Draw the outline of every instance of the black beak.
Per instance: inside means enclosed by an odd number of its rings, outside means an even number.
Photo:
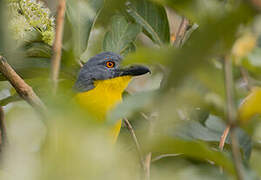
[[[150,69],[148,67],[140,65],[133,65],[135,66],[131,66],[127,68],[121,70],[120,76],[137,76],[142,75],[147,73],[151,73]]]

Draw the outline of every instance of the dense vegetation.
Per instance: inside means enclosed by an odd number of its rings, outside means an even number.
[[[146,0],[66,0],[61,65],[58,84],[58,89],[54,92],[54,85],[50,77],[52,66],[53,46],[57,26],[55,1],[19,0],[0,0],[0,58],[5,57],[7,61],[34,91],[44,104],[46,110],[39,112],[34,103],[28,104],[23,96],[9,84],[0,66],[0,104],[3,108],[7,136],[1,139],[1,166],[0,175],[1,179],[64,179],[131,179],[259,179],[261,175],[261,126],[259,114],[261,110],[261,45],[260,41],[261,29],[261,2],[257,0]],[[123,103],[110,113],[105,124],[96,123],[86,113],[81,111],[73,101],[74,94],[72,88],[81,65],[94,55],[103,51],[112,51],[124,56],[124,65],[141,63],[150,66],[152,74],[135,79],[126,90]],[[102,132],[121,117],[129,119],[123,126],[117,143],[112,146]],[[229,131],[228,136],[224,138],[225,130]]]

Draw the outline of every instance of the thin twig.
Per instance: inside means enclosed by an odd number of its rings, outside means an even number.
[[[54,92],[56,92],[58,81],[59,72],[60,68],[61,56],[62,46],[62,42],[64,23],[64,17],[66,6],[66,1],[64,0],[59,0],[58,8],[57,9],[56,28],[55,38],[53,46],[52,67],[51,65],[51,77],[54,87]]]
[[[145,158],[144,164],[145,172],[145,180],[150,180],[150,172],[151,158],[152,153],[150,151]]]
[[[247,71],[244,67],[240,67],[240,71],[243,79],[245,83],[248,90],[250,91],[252,88],[252,84],[250,80],[249,75]]]
[[[15,89],[19,96],[27,102],[34,108],[43,115],[46,115],[46,108],[42,101],[41,100],[34,92],[32,88],[19,76],[7,62],[5,58],[2,56],[0,56],[0,71],[3,75],[12,85]]]
[[[226,96],[227,112],[227,116],[228,124],[230,125],[231,129],[231,136],[232,154],[234,163],[237,177],[238,180],[243,180],[244,178],[244,171],[243,167],[242,162],[240,151],[238,144],[237,138],[235,133],[236,121],[237,120],[236,116],[236,112],[234,100],[234,93],[233,88],[234,88],[233,84],[233,80],[232,63],[230,59],[226,58],[224,60],[224,66],[225,82]]]
[[[189,24],[189,21],[183,16],[177,32],[176,37],[176,38],[173,44],[175,47],[179,47],[181,44],[183,38],[186,32],[188,24]]]
[[[3,149],[5,145],[7,140],[6,129],[4,116],[4,112],[2,106],[0,106],[0,152],[3,152]]]
[[[131,135],[134,142],[136,146],[136,149],[138,153],[140,162],[141,163],[141,167],[144,169],[143,157],[143,153],[142,153],[140,144],[139,143],[133,128],[131,124],[130,123],[127,118],[124,118],[124,122]]]
[[[150,161],[153,162],[154,162],[164,158],[170,157],[174,157],[182,155],[183,154],[164,154],[157,156]]]
[[[246,179],[244,177],[244,167],[243,167],[241,155],[238,141],[236,134],[236,130],[235,128],[231,128],[231,133],[230,133],[232,149],[232,153],[234,161],[237,174],[237,176],[238,180],[242,180]]]
[[[230,130],[230,125],[227,125],[220,139],[219,146],[219,147],[222,152],[225,144],[225,142],[226,140]]]

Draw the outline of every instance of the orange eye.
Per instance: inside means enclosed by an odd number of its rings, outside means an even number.
[[[106,62],[106,66],[109,68],[113,68],[115,65],[115,63],[111,61],[107,61],[109,62]]]

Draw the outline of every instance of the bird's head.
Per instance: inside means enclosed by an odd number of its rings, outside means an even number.
[[[121,56],[115,53],[111,52],[104,52],[99,54],[98,54],[87,61],[80,70],[77,80],[75,84],[75,89],[80,92],[84,92],[94,88],[94,82],[98,80],[104,80],[111,79],[124,76],[137,76],[145,74],[151,71],[145,66],[139,65],[135,65],[125,68],[121,68],[120,63],[121,65],[122,58]]]

